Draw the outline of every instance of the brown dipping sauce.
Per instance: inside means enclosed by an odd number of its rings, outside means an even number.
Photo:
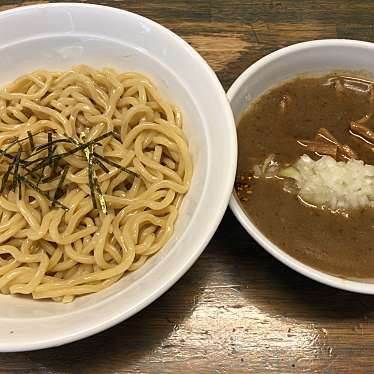
[[[237,128],[239,145],[237,180],[235,188],[241,204],[254,224],[273,242],[290,255],[308,265],[331,274],[347,278],[374,278],[374,208],[351,212],[348,217],[305,205],[293,194],[288,193],[283,190],[284,181],[275,178],[267,179],[252,179],[254,165],[263,163],[270,153],[282,164],[293,164],[300,155],[307,154],[314,158],[319,157],[296,143],[298,139],[313,139],[320,128],[325,127],[341,144],[348,144],[365,163],[374,164],[374,153],[371,146],[348,132],[351,121],[356,121],[368,114],[374,113],[374,100],[371,82],[345,75],[331,74],[323,77],[300,77],[270,90],[259,98],[242,117]],[[370,129],[374,129],[374,115],[365,125]]]

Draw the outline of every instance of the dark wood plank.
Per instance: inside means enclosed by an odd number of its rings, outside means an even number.
[[[188,273],[169,291],[149,307],[127,321],[98,335],[63,347],[35,352],[0,355],[0,373],[6,373],[219,373],[302,373],[374,373],[374,298],[340,291],[320,285],[297,274],[279,263],[258,246],[239,225],[229,210],[220,227],[205,252]],[[318,38],[354,38],[366,40],[374,40],[374,1],[307,0],[268,1],[223,0],[209,1],[137,1],[107,0],[100,3],[133,11],[160,22],[180,35],[199,51],[217,73],[226,90],[244,69],[261,57],[285,45]],[[5,9],[30,2],[7,0],[0,2],[0,9]]]

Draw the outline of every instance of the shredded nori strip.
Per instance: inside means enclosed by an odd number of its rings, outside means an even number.
[[[95,209],[97,209],[97,205],[96,201],[94,184],[93,175],[93,156],[92,158],[93,152],[93,148],[92,144],[90,144],[88,150],[88,177],[89,185],[91,193],[91,197],[94,210]]]
[[[79,145],[84,144],[86,143],[81,143],[77,140],[65,134],[64,135],[67,139],[67,141],[75,145]],[[102,144],[98,141],[96,141],[95,144],[96,145],[102,146]],[[108,135],[106,134],[113,136],[113,132],[110,132],[103,135]],[[95,140],[94,138],[93,140]]]
[[[22,150],[21,144],[20,144],[14,161],[14,165],[13,182],[13,191],[15,192],[16,190],[18,178],[18,171],[20,162],[20,158]]]
[[[56,170],[54,167],[54,162],[51,160],[54,153],[57,147],[55,146],[52,150],[48,149],[48,154],[46,159],[45,159],[47,162],[42,168],[41,172],[38,179],[37,185],[39,185],[42,181],[44,173],[45,167],[50,166],[51,166],[51,173],[50,177],[54,177],[58,175],[56,175]],[[29,171],[25,174],[27,175],[31,175],[35,172],[32,170],[26,169]],[[51,165],[52,163],[52,167]]]
[[[52,166],[51,164],[52,169],[51,176],[53,176],[57,175],[57,172],[59,164],[60,159],[57,159],[57,158],[52,161]],[[57,147],[56,145],[54,152],[56,151]]]
[[[27,137],[19,139],[17,136],[15,140],[8,144],[4,150],[0,150],[0,156],[6,156],[10,154],[7,154],[7,152],[11,147],[18,143],[20,143],[26,140],[29,140],[29,136]],[[39,132],[34,134],[32,135],[34,136],[41,133],[42,132]]]
[[[6,154],[9,149],[13,146],[23,140],[21,139],[20,141],[17,136],[16,138],[13,142],[9,143],[5,149],[0,151],[0,154],[1,156]]]
[[[45,166],[42,169],[42,170],[39,176],[37,181],[37,185],[39,185],[41,182],[44,174]],[[25,174],[28,175],[30,175],[30,177],[33,173],[33,171],[29,171]]]
[[[66,140],[58,139],[60,140],[53,141],[50,143],[41,145],[39,149],[39,146],[35,148],[34,152],[23,159],[23,162],[27,165],[34,163],[34,161],[40,161],[41,159],[45,159],[45,157],[39,158],[35,160],[27,161],[29,158],[33,157],[38,154],[42,152],[51,145],[61,142],[70,143],[69,141],[64,141]]]
[[[32,135],[31,131],[27,131],[27,133],[30,145],[30,148],[32,152],[34,151],[35,147],[33,139],[33,135]]]
[[[50,150],[49,148],[48,150],[48,154],[47,156],[48,164],[46,165],[51,166],[52,166],[56,159],[52,159],[53,156],[57,148],[57,146],[56,146],[52,148],[52,145]],[[52,168],[52,175],[55,171],[54,168],[53,170]]]
[[[63,191],[62,190],[63,184],[69,169],[69,165],[65,165],[62,175],[60,179],[54,195],[52,202],[52,206],[55,206],[55,201],[56,203],[57,199],[63,195]]]
[[[96,164],[103,169],[105,173],[109,173],[110,171],[96,156],[94,159],[94,163]]]
[[[40,180],[40,183],[48,183],[53,181],[59,178],[59,175],[54,175],[47,177]]]
[[[94,184],[96,189],[99,196],[99,199],[102,211],[105,214],[107,214],[107,209],[105,200],[100,187],[97,177],[94,177]]]
[[[62,176],[60,171],[59,161],[66,156],[72,155],[80,151],[83,152],[88,163],[88,180],[91,193],[93,208],[97,210],[97,193],[103,213],[107,213],[106,203],[103,195],[95,172],[94,165],[98,165],[105,173],[111,172],[105,164],[110,165],[120,170],[137,177],[136,173],[94,152],[94,146],[102,146],[100,141],[110,136],[120,141],[118,135],[111,131],[87,142],[82,143],[75,139],[66,135],[66,139],[59,139],[53,140],[51,132],[48,132],[48,139],[47,143],[41,145],[35,146],[34,140],[33,136],[40,133],[32,134],[31,131],[27,131],[27,137],[20,139],[17,138],[6,146],[5,150],[0,150],[0,157],[4,156],[12,160],[3,176],[0,189],[0,193],[4,191],[8,183],[9,176],[12,174],[13,178],[12,183],[12,188],[15,192],[18,185],[19,191],[19,199],[21,199],[21,182],[33,189],[46,198],[55,206],[68,210],[58,199],[63,195],[63,185],[69,169],[69,165],[64,166]],[[59,182],[52,199],[47,192],[43,191],[38,187],[39,183],[47,183],[59,178],[59,173],[61,176]],[[61,154],[55,154],[57,147],[57,143],[70,143],[75,146],[71,149]],[[31,153],[22,158],[23,151],[20,143],[26,140],[29,141]],[[51,175],[47,177],[43,178],[44,170],[48,165],[51,169]],[[33,160],[27,160],[44,151],[47,151],[47,155],[43,157],[39,157]],[[17,143],[19,146],[18,151],[8,153],[7,151]],[[37,182],[35,183],[25,177],[29,176]],[[24,175],[20,174],[20,169],[27,173]],[[33,168],[29,168],[29,166],[36,164]],[[41,169],[41,173],[35,173]]]
[[[35,152],[41,151],[47,148],[51,145],[53,145],[57,143],[70,143],[72,142],[66,139],[56,139],[44,144],[40,145],[35,148]]]
[[[102,156],[101,156],[95,152],[93,152],[93,155],[99,159],[110,165],[115,167],[127,173],[132,175],[136,176],[138,175],[134,172],[126,168],[121,165],[114,162]]]
[[[3,177],[2,182],[0,189],[0,193],[2,193],[4,191],[8,181],[10,173],[11,173],[15,164],[16,159],[14,158],[12,162],[12,163],[9,164],[8,168]]]
[[[49,159],[52,155],[52,143],[51,145],[52,139],[52,133],[50,132],[48,132],[48,144],[47,142],[48,150],[48,157]]]
[[[115,139],[120,142],[122,142],[121,138],[119,137],[121,136],[113,132],[113,135],[112,135],[114,139]]]
[[[33,189],[46,198],[51,202],[51,198],[50,197],[47,193],[43,191],[35,184],[27,179],[23,176],[19,176],[18,179],[26,185]],[[57,206],[64,209],[66,211],[68,211],[68,208],[62,204],[62,203],[57,200],[55,202],[55,206]]]
[[[60,159],[66,156],[72,155],[73,154],[79,151],[81,151],[87,148],[101,140],[113,134],[112,132],[108,132],[108,133],[102,135],[86,143],[81,144],[75,148],[61,154],[55,155],[50,158],[53,159]],[[35,168],[31,170],[33,172],[40,169],[44,166],[48,165],[49,161],[44,158],[46,157],[43,157],[29,162],[28,165],[41,161]]]
[[[0,150],[0,157],[3,156],[8,157],[6,158],[14,160],[14,157],[9,153],[7,153],[8,150],[15,145],[20,143],[22,140],[29,139],[27,138],[19,140],[17,136],[15,140],[7,145],[7,146],[4,150]]]
[[[20,201],[22,197],[21,194],[22,194],[21,187],[21,182],[20,178],[17,178],[18,182],[18,190],[19,188],[18,193],[18,198]]]

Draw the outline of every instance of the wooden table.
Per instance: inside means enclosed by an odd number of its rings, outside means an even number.
[[[26,353],[0,354],[0,373],[6,373],[268,373],[374,373],[374,297],[358,295],[329,288],[307,279],[288,269],[265,252],[244,231],[228,210],[223,221],[205,252],[187,274],[169,291],[150,306],[132,318],[98,335],[63,347]],[[374,41],[374,1],[307,0],[269,1],[222,0],[204,1],[135,1],[107,0],[100,3],[133,11],[155,20],[179,34],[201,53],[215,71],[226,89],[245,68],[261,57],[278,48],[301,41],[322,38],[351,38]],[[1,0],[0,10],[31,3],[22,0]]]

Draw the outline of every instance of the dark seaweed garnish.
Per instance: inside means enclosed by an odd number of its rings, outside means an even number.
[[[63,187],[69,168],[69,165],[63,162],[64,158],[75,154],[79,157],[83,157],[87,160],[88,177],[88,181],[93,208],[97,210],[97,197],[103,213],[107,213],[106,205],[94,166],[96,165],[106,173],[110,172],[109,168],[105,165],[109,165],[134,176],[138,176],[135,172],[95,152],[95,147],[103,146],[100,141],[111,136],[117,139],[119,139],[112,131],[101,135],[87,142],[82,142],[68,136],[62,139],[53,139],[53,133],[48,131],[48,138],[46,143],[35,147],[34,136],[40,133],[32,134],[29,130],[26,137],[21,139],[17,138],[6,145],[4,149],[0,149],[0,157],[4,156],[11,160],[2,178],[0,192],[1,193],[7,190],[10,183],[12,191],[19,189],[18,195],[21,199],[21,182],[48,199],[52,206],[60,207],[67,211],[69,209],[58,200],[64,194]],[[38,185],[52,182],[60,178],[52,199],[49,194],[41,189]],[[72,148],[60,154],[56,153],[58,143],[67,143],[71,144]],[[28,140],[30,151],[26,150],[22,147],[22,143],[26,140]],[[18,146],[17,152],[7,152],[14,146]],[[47,167],[50,172],[48,176],[43,175]],[[82,156],[77,153],[83,152]],[[80,137],[84,140],[84,136]]]

